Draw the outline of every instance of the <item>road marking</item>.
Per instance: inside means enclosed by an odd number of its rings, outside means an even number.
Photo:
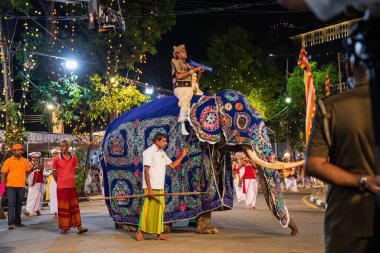
[[[0,232],[9,230],[7,229],[4,229],[0,230]]]
[[[304,196],[302,199],[303,203],[309,207],[316,209],[320,209],[320,208],[313,204],[309,203],[310,202],[306,199],[311,197],[309,196],[311,195],[306,195],[308,196]]]

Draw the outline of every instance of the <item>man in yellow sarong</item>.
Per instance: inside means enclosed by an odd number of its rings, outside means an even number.
[[[178,166],[190,151],[186,146],[179,158],[173,162],[171,160],[164,151],[167,144],[167,139],[165,134],[161,133],[157,133],[153,138],[154,144],[143,152],[143,163],[144,167],[143,180],[144,193],[150,197],[144,198],[144,203],[140,213],[139,225],[136,234],[137,241],[144,241],[143,232],[154,234],[157,234],[157,240],[169,240],[169,238],[163,234],[164,228],[163,224],[164,218],[165,199],[164,196],[154,196],[157,194],[164,194],[165,176],[166,165],[173,169]]]

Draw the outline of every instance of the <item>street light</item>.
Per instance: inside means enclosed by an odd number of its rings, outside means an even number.
[[[48,132],[53,132],[53,114],[52,116],[53,112],[54,108],[55,108],[53,104],[48,103],[47,102],[46,107],[48,111],[48,118],[49,116],[48,125]]]
[[[78,65],[77,61],[73,60],[67,60],[65,63],[66,68],[69,69],[74,70],[72,69],[77,69]]]
[[[38,52],[32,52],[30,55],[31,58],[34,55],[38,55],[52,58],[57,59],[65,60],[65,67],[68,69],[72,70],[77,69],[78,65],[78,62],[75,60],[64,57],[63,57],[52,55],[47,54]]]
[[[46,107],[49,111],[52,111],[54,109],[54,105],[50,104],[47,104]]]
[[[145,94],[149,95],[153,94],[154,89],[152,88],[154,87],[146,87],[145,90]]]

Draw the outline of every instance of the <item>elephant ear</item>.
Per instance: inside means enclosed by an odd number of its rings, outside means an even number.
[[[211,144],[214,144],[220,141],[220,130],[219,109],[216,102],[216,98],[212,96],[202,96],[197,103],[193,104],[193,105],[190,111],[190,122],[196,134],[200,141],[207,142]]]
[[[266,149],[271,148],[270,140],[269,140],[264,122],[260,114],[241,93],[231,89],[227,89],[217,93],[217,102],[220,113],[221,123],[221,128],[226,137],[227,143],[232,145],[247,144],[253,147],[259,145],[261,149]]]

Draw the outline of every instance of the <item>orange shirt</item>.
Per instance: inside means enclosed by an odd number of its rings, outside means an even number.
[[[13,156],[12,156],[5,161],[3,166],[2,168],[2,172],[6,173],[8,172],[6,184],[7,187],[25,187],[26,178],[26,174],[30,169],[29,160],[23,157],[22,157],[18,159]]]

